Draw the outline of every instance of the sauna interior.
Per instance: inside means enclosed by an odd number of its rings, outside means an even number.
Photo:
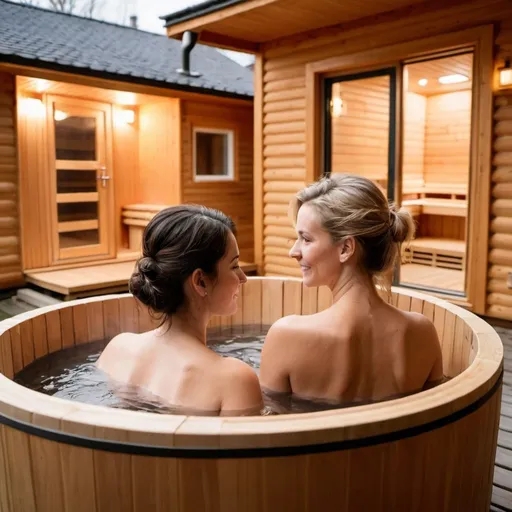
[[[326,126],[327,153],[326,158],[327,172],[350,172],[363,175],[377,182],[389,197],[399,197],[394,177],[399,171],[394,167],[396,138],[402,136],[402,154],[401,185],[402,203],[412,214],[417,228],[416,237],[404,251],[404,264],[400,267],[399,284],[411,287],[463,295],[465,283],[467,197],[469,177],[473,53],[439,57],[412,63],[404,63],[402,79],[403,88],[402,123],[395,116],[396,89],[400,83],[395,68],[328,79],[326,92],[330,100],[330,119]],[[397,126],[403,126],[400,136]]]
[[[404,122],[402,184],[403,204],[415,218],[417,230],[416,237],[406,250],[406,262],[400,268],[400,283],[426,288],[464,293],[468,207],[467,198],[470,174],[470,146],[472,91],[472,73],[473,53],[458,55],[409,64],[404,67]]]

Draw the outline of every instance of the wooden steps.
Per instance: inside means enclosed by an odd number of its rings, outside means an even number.
[[[406,250],[406,254],[409,256],[408,260],[412,263],[420,264],[435,267],[458,270],[463,270],[465,266],[465,256],[466,246],[465,242],[460,240],[423,237],[412,241]]]

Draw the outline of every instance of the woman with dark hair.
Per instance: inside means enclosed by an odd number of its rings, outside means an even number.
[[[213,315],[230,315],[235,313],[241,285],[247,280],[238,263],[239,256],[234,222],[221,212],[201,206],[182,205],[164,209],[152,219],[144,231],[141,257],[130,280],[129,286],[131,293],[154,313],[161,315],[162,322],[157,329],[142,334],[124,333],[117,336],[108,344],[98,361],[98,366],[116,381],[144,388],[172,405],[199,412],[219,414],[258,414],[262,407],[262,397],[257,375],[249,366],[237,359],[221,357],[206,346],[206,334],[208,322]]]

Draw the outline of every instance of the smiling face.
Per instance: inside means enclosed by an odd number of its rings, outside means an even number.
[[[302,272],[304,284],[309,287],[325,285],[332,286],[340,276],[341,271],[340,252],[340,244],[334,244],[329,233],[322,228],[321,219],[314,207],[304,203],[299,209],[296,222],[297,239],[290,252],[290,256],[296,259],[300,265]]]
[[[238,296],[241,291],[241,286],[248,280],[239,265],[239,251],[236,239],[233,233],[229,232],[224,256],[219,261],[217,265],[217,275],[208,288],[211,292],[210,302],[211,308],[211,313],[215,315],[230,315],[235,313],[237,309]]]

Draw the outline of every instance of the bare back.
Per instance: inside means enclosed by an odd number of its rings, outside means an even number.
[[[103,370],[115,381],[141,387],[159,397],[165,402],[184,409],[207,413],[222,413],[233,414],[258,413],[261,407],[261,394],[257,377],[254,371],[242,362],[232,358],[223,358],[196,340],[190,339],[186,336],[175,336],[170,340],[154,331],[141,334],[124,333],[114,338],[105,349],[97,363],[99,368]]]
[[[421,390],[428,381],[436,381],[442,378],[441,350],[434,326],[422,315],[400,311],[379,299],[373,303],[355,302],[338,302],[328,309],[315,315],[287,317],[275,323],[269,332],[263,351],[260,378],[262,387],[279,392],[290,392],[305,397],[346,402],[376,400]]]

